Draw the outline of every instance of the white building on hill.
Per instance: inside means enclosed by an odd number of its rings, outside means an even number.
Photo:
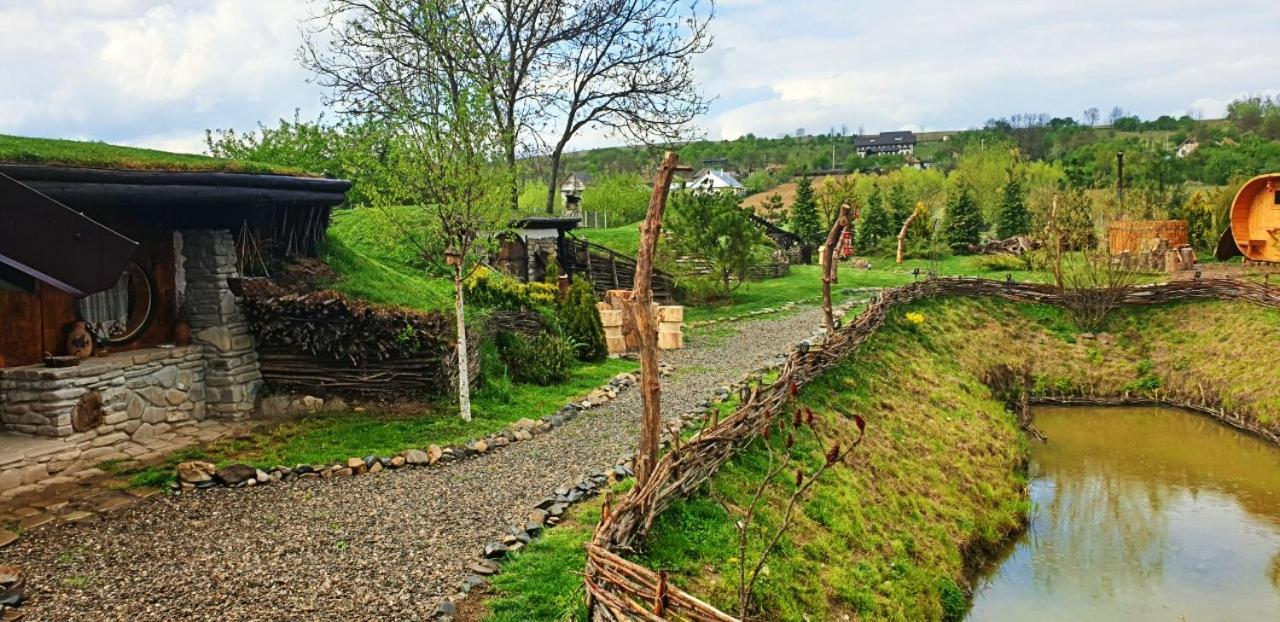
[[[730,174],[722,170],[702,170],[693,179],[684,183],[684,188],[700,192],[730,192],[738,196],[745,196],[746,188]]]

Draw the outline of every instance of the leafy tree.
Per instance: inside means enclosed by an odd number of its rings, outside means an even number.
[[[859,217],[854,242],[859,251],[863,253],[871,252],[882,239],[892,234],[892,224],[888,213],[885,208],[883,198],[878,186],[875,186],[872,191]]]
[[[603,212],[608,214],[610,226],[629,224],[643,220],[650,196],[650,191],[637,174],[617,174],[597,176],[584,190],[581,202],[582,210]]]
[[[1215,248],[1220,232],[1215,225],[1215,209],[1212,202],[1204,191],[1196,191],[1184,205],[1180,217],[1187,221],[1190,242],[1194,248],[1203,251],[1211,250]]]
[[[766,238],[739,206],[737,197],[728,193],[704,192],[684,192],[673,195],[666,219],[667,229],[672,237],[673,246],[678,253],[706,259],[724,294],[729,293],[745,280],[747,272],[758,256],[757,248],[766,242]]]
[[[947,242],[954,252],[958,254],[969,254],[971,246],[977,245],[980,241],[982,231],[986,228],[981,211],[968,188],[962,186],[957,190],[953,191],[951,198],[946,207],[944,226]]]
[[[823,229],[819,216],[811,177],[803,176],[798,180],[796,195],[791,209],[790,220],[792,232],[798,236],[805,245],[815,249],[825,238],[826,233]]]
[[[591,362],[603,361],[608,355],[604,332],[591,283],[580,276],[575,276],[566,297],[560,304],[559,320],[564,333],[571,343],[579,360]]]
[[[998,238],[1004,239],[1029,233],[1031,224],[1030,214],[1026,207],[1024,194],[1019,180],[1012,176],[1002,190],[1001,202],[996,221],[996,233]]]

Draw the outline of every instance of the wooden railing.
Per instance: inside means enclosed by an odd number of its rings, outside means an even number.
[[[1067,301],[1053,286],[969,278],[936,278],[883,291],[862,313],[819,345],[797,348],[790,353],[776,382],[753,390],[736,412],[716,425],[703,430],[660,458],[645,486],[634,488],[615,503],[606,503],[603,517],[587,547],[588,555],[584,576],[592,620],[609,622],[683,620],[699,622],[732,622],[737,619],[668,584],[665,575],[632,563],[620,555],[634,551],[637,543],[648,533],[657,517],[675,501],[688,496],[709,479],[735,452],[760,435],[776,418],[799,389],[855,352],[883,323],[892,309],[927,297],[953,295],[998,297],[1021,302],[1062,305]],[[1120,298],[1123,305],[1148,305],[1190,300],[1235,300],[1280,309],[1280,288],[1230,280],[1194,280],[1131,288]]]
[[[636,260],[607,247],[579,238],[574,237],[568,240],[573,257],[575,269],[586,275],[592,283],[597,297],[603,299],[605,292],[614,289],[631,289],[635,278]],[[674,294],[675,284],[672,276],[664,272],[655,270],[652,281],[653,296],[656,301],[670,301]]]

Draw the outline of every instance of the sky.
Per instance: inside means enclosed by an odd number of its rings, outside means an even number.
[[[811,134],[831,131],[950,130],[981,126],[988,118],[1038,112],[1080,118],[1083,109],[1097,106],[1105,117],[1114,105],[1147,118],[1194,113],[1208,119],[1223,115],[1226,103],[1243,94],[1280,94],[1280,3],[1273,0],[1026,0],[1012,1],[896,0],[718,0],[713,48],[696,62],[704,93],[715,100],[698,126],[709,139],[731,139],[748,133],[772,137],[802,129]],[[316,0],[0,0],[0,133],[95,140],[201,153],[206,128],[248,128],[295,114],[311,119],[323,111],[323,92],[297,60],[303,22],[320,7]],[[616,143],[610,136],[588,134],[570,146],[579,149]]]

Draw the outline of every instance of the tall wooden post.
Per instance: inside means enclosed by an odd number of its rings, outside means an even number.
[[[836,262],[833,256],[833,250],[840,238],[844,229],[849,226],[849,205],[846,203],[841,205],[837,219],[830,230],[824,247],[822,260],[823,266],[822,286],[824,321],[828,336],[833,335],[835,330],[831,287],[836,271]]]
[[[904,262],[906,237],[910,226],[917,216],[926,209],[922,202],[918,202],[916,207],[903,224],[897,237],[897,244],[896,263],[900,264]]]
[[[673,176],[678,167],[677,153],[667,151],[657,173],[645,220],[642,225],[631,304],[631,310],[640,340],[642,409],[643,413],[642,428],[635,469],[638,486],[645,486],[657,461],[660,442],[661,420],[660,383],[657,355],[657,329],[652,307],[651,277],[661,230],[662,219]]]

